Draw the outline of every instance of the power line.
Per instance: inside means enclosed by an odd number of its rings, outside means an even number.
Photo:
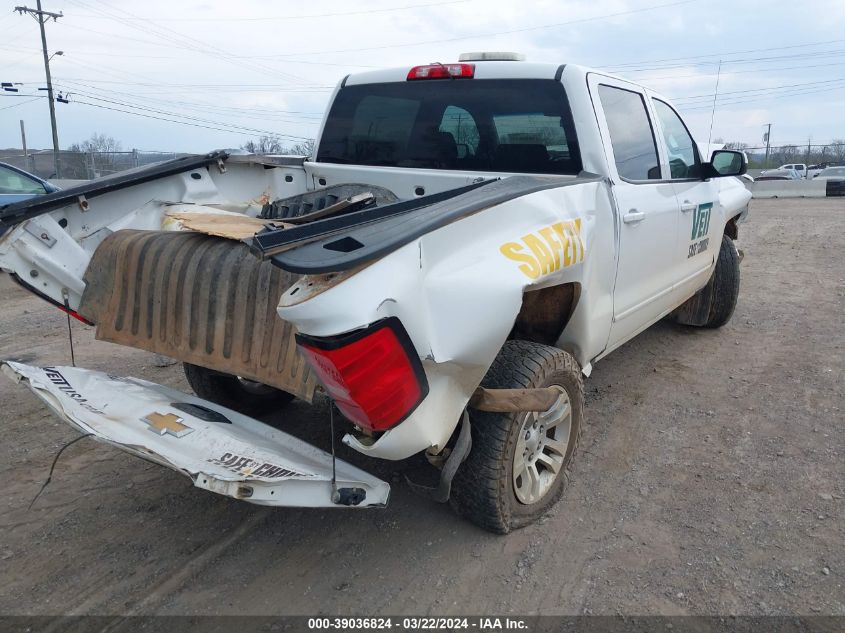
[[[784,85],[737,91],[721,92],[719,96],[745,94],[755,92],[771,91],[776,90],[822,84],[826,84],[845,81],[845,77],[841,78],[811,82]],[[703,99],[710,99],[715,95],[711,93],[709,94],[694,95],[674,98],[671,100],[676,103],[679,101]]]
[[[447,0],[449,1],[386,8],[344,12],[336,12],[316,14],[277,16],[251,17],[232,17],[210,18],[197,17],[187,18],[160,18],[138,17],[126,19],[162,22],[178,22],[182,21],[201,22],[270,21],[307,19],[320,18],[344,17],[348,16],[402,11],[411,9],[460,4],[464,4],[470,0]],[[95,19],[108,19],[101,16],[84,15],[80,16]]]
[[[834,66],[838,67],[842,67],[842,62],[836,62],[838,63],[820,64],[774,68],[760,68],[731,71],[722,71],[721,75],[728,75],[754,73],[771,72],[786,70],[804,70],[808,69]],[[714,77],[716,74],[688,74],[684,75],[667,75],[655,77],[649,77],[648,81],[670,80],[684,78],[703,78]]]
[[[275,93],[323,93],[333,90],[335,86],[318,86],[298,88],[291,88],[287,86],[276,84],[179,84],[151,83],[109,80],[97,80],[98,83],[104,84],[125,85],[155,88],[155,91],[147,94],[161,94],[163,90],[170,94],[175,94],[181,91],[192,94],[206,90],[215,92],[237,88],[239,92],[262,92],[269,91]],[[87,78],[63,78],[62,81],[92,81]],[[35,85],[44,83],[37,81],[22,81],[23,85]]]
[[[271,134],[298,140],[303,140],[309,138],[303,136],[277,133],[255,128],[187,115],[165,110],[144,106],[137,105],[118,100],[109,99],[88,93],[80,93],[89,98],[102,102],[125,107],[142,112],[147,112],[185,119],[189,121],[227,127],[235,131]],[[88,103],[75,99],[70,103]],[[135,112],[125,111],[131,114],[140,114]]]
[[[656,63],[678,61],[690,59],[698,59],[708,57],[725,56],[729,55],[778,50],[785,50],[845,42],[845,39],[830,40],[786,46],[782,46],[754,49],[748,49],[723,53],[705,54],[700,55],[653,60],[643,60],[636,62],[629,62],[618,64],[610,64],[602,66],[597,66],[597,68],[615,68],[629,66],[638,66],[649,63]]]
[[[771,99],[780,99],[782,98],[836,91],[845,89],[845,86],[838,86],[836,87],[801,91],[788,93],[777,95],[767,95],[763,97],[756,97],[748,99],[741,99],[719,103],[720,106],[726,106],[754,102]],[[678,108],[687,111],[693,110],[706,109],[710,107],[709,105],[703,106],[696,106],[688,107],[679,103]]]
[[[8,109],[20,106],[37,100],[41,98],[46,98],[43,96],[36,96],[25,101],[2,107],[0,110]],[[17,95],[9,95],[12,96],[19,96]],[[24,95],[19,95],[22,96]]]
[[[130,55],[106,51],[78,50],[74,49],[73,56],[85,56],[96,57],[101,60],[104,57],[114,57],[134,59],[155,60],[184,60],[184,56],[160,55]],[[297,60],[291,59],[285,61],[286,63],[351,68],[359,68],[378,69],[384,67],[380,66],[346,63],[321,62],[306,60]],[[256,59],[262,59],[269,60],[278,58],[278,55],[237,55],[236,58],[245,60]],[[18,51],[19,50],[41,50],[39,49],[30,49],[25,47],[7,48],[0,46],[0,50]],[[101,33],[104,35],[111,35],[106,33]],[[150,43],[158,46],[158,43]]]
[[[689,4],[699,0],[678,0],[673,2],[584,18],[562,22],[498,31],[473,34],[448,38],[410,42],[399,44],[343,49],[301,52],[288,55],[279,55],[280,58],[302,55],[310,55],[336,53],[343,53],[401,48],[430,44],[435,44],[459,41],[541,30],[595,21],[658,10],[660,9]]]
[[[74,95],[79,94],[93,99],[137,109],[147,110],[164,114],[212,123],[222,123],[222,122],[196,118],[189,115],[181,114],[171,111],[159,110],[152,106],[146,105],[140,105],[133,103],[120,100],[113,101],[99,94],[88,93],[74,86],[66,86],[66,90],[72,90]],[[266,114],[252,115],[246,114],[242,112],[218,112],[211,113],[226,116],[237,116],[241,118],[250,118],[265,121],[269,119],[281,123],[289,123],[297,125],[317,125],[320,120],[292,120],[270,116]],[[226,125],[238,125],[226,123]],[[99,90],[90,86],[94,90]]]
[[[0,66],[0,70],[8,68],[15,66],[25,60],[36,55],[40,52],[40,48],[35,52],[31,52],[24,55],[12,61],[11,63]]]
[[[264,116],[293,115],[297,118],[310,118],[319,120],[323,117],[323,112],[314,112],[294,110],[272,109],[255,108],[228,106],[199,102],[151,98],[137,93],[104,89],[78,81],[63,79],[62,82],[66,89],[73,90],[78,86],[91,89],[101,93],[108,93],[137,98],[144,100],[197,109],[218,110],[236,114],[249,113],[255,113]]]
[[[809,53],[762,57],[742,59],[732,59],[722,60],[722,64],[745,64],[765,62],[775,62],[787,59],[793,60],[800,58],[837,57],[845,54],[845,49],[840,49],[831,51],[817,51]],[[708,66],[718,64],[714,61],[708,61],[706,62],[695,62],[669,65],[645,66],[641,68],[624,68],[620,72],[634,73],[647,72],[654,70],[660,70],[676,68],[686,68],[692,66]]]
[[[174,43],[174,35],[182,40],[183,48],[190,48],[219,60],[221,58],[230,63],[256,71],[277,75],[290,81],[299,82],[306,81],[302,77],[276,70],[270,67],[259,64],[250,65],[236,59],[228,52],[218,47],[165,26],[156,25],[149,21],[119,7],[112,7],[113,11],[107,11],[101,8],[95,7],[82,0],[69,0],[74,4],[99,12],[128,27],[164,40],[171,47]],[[150,25],[146,27],[133,24],[128,18],[117,15],[114,10],[133,18],[138,18]],[[189,42],[194,42],[193,46]]]
[[[232,133],[243,133],[243,130],[236,130],[195,123],[186,122],[177,120],[134,112],[79,100],[75,100],[74,103],[85,105],[92,107],[119,112],[146,118],[175,123],[182,125]],[[261,130],[252,130],[261,133],[286,137],[295,140],[308,140],[308,137],[303,137],[288,135],[282,135],[271,131]]]

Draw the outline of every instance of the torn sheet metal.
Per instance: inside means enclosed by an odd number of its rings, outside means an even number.
[[[22,382],[58,416],[83,433],[90,433],[99,440],[187,475],[197,487],[260,505],[314,507],[334,507],[339,504],[361,507],[384,506],[389,498],[389,484],[343,461],[336,461],[336,488],[332,484],[332,460],[330,455],[290,435],[228,409],[171,389],[135,378],[117,378],[101,372],[71,367],[34,367],[14,362],[3,362],[0,368],[16,382]]]
[[[106,237],[94,253],[84,277],[86,284],[78,312],[97,325],[97,339],[142,349],[273,386],[311,402],[316,385],[315,377],[295,348],[295,327],[277,316],[276,305],[284,290],[295,282],[296,277],[252,256],[247,246],[230,240],[195,233],[122,230]]]

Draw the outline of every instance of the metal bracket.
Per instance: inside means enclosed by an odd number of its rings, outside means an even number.
[[[560,396],[560,392],[554,388],[512,389],[490,389],[479,387],[475,391],[469,401],[469,406],[479,410],[491,412],[500,412],[547,411],[557,400]]]
[[[88,211],[91,205],[84,194],[78,196],[77,200],[80,208],[83,212]]]
[[[225,173],[226,169],[223,158],[218,158],[217,161],[217,167],[220,172],[221,173]]]
[[[51,248],[56,244],[57,240],[48,233],[45,229],[40,226],[36,220],[31,220],[25,224],[25,231],[29,233],[35,237],[49,248]]]
[[[460,465],[465,459],[469,453],[472,445],[470,423],[468,414],[465,410],[462,417],[461,427],[457,441],[442,469],[438,486],[433,488],[416,484],[406,476],[406,482],[415,493],[440,503],[444,503],[448,501],[451,491],[451,483]]]

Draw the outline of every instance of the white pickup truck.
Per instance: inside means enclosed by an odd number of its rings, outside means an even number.
[[[367,456],[398,461],[423,451],[440,473],[437,488],[414,487],[491,531],[503,533],[534,521],[560,497],[583,424],[583,381],[595,363],[662,317],[693,326],[719,328],[732,316],[739,288],[738,226],[746,217],[750,195],[737,178],[746,168],[743,153],[720,150],[703,159],[684,122],[668,100],[640,85],[580,66],[527,63],[487,54],[466,56],[458,63],[432,64],[348,75],[336,88],[319,134],[314,159],[217,153],[180,159],[0,208],[0,266],[25,287],[95,328],[98,338],[182,359],[197,397],[139,380],[72,367],[31,367],[8,358],[2,370],[41,397],[62,419],[95,438],[184,473],[200,488],[266,505],[371,507],[387,504],[389,484],[246,414],[278,409],[295,396],[309,401],[321,387],[348,420],[344,443]]]

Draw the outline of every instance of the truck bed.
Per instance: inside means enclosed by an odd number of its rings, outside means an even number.
[[[253,249],[263,254],[284,247],[288,248],[272,256],[273,262],[286,271],[303,274],[315,274],[345,271],[389,253],[421,236],[481,210],[543,190],[599,181],[601,177],[594,174],[583,173],[577,177],[563,176],[531,176],[523,175],[487,181],[424,198],[319,221],[294,229],[271,231],[259,234],[251,241]]]

